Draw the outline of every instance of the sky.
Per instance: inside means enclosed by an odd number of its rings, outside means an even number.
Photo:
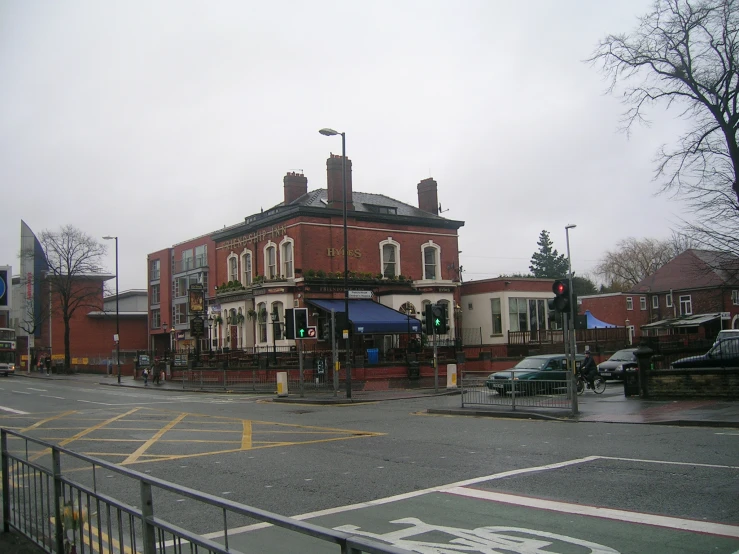
[[[323,126],[346,132],[347,155],[353,162],[353,190],[383,194],[417,207],[417,183],[430,176],[436,180],[444,217],[464,221],[459,240],[464,282],[528,271],[541,231],[547,230],[559,254],[567,253],[565,226],[569,224],[572,267],[577,275],[590,275],[602,256],[627,237],[667,239],[686,213],[680,200],[661,195],[654,174],[657,148],[676,139],[686,124],[660,106],[649,111],[651,125],[635,127],[629,137],[619,129],[624,110],[619,93],[608,95],[602,73],[585,61],[606,34],[632,31],[653,0],[533,0],[525,3],[496,0],[251,1],[131,0],[125,2],[0,0],[0,193],[4,199],[0,229],[0,262],[18,270],[21,218],[38,234],[70,223],[92,237],[119,236],[120,290],[146,289],[146,254],[242,221],[244,217],[282,202],[283,178],[288,171],[304,171],[310,190],[326,187],[326,158],[341,153],[341,139],[318,134]],[[114,273],[116,249],[111,241],[103,265]]]

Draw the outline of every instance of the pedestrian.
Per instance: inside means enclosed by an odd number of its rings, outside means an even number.
[[[112,375],[113,368],[112,359],[110,358],[108,358],[106,363],[107,369],[106,377],[110,375]]]
[[[145,386],[148,386],[148,375],[149,373],[147,368],[144,368],[142,375],[143,377]]]
[[[155,384],[159,384],[160,378],[160,373],[158,367],[157,368],[155,363],[151,368],[152,370],[152,375],[153,383]]]
[[[47,375],[50,375],[51,368],[52,362],[51,356],[47,354],[44,360]]]

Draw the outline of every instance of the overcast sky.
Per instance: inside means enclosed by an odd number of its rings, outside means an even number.
[[[668,238],[681,215],[681,203],[655,194],[654,159],[659,145],[673,140],[685,124],[660,109],[651,111],[652,127],[638,127],[630,138],[617,130],[624,106],[606,92],[599,70],[583,62],[606,34],[630,31],[651,6],[651,0],[413,1],[138,1],[55,1],[0,0],[0,184],[4,200],[0,228],[0,263],[18,267],[20,219],[24,219],[37,234],[71,223],[91,236],[119,235],[120,289],[146,288],[146,254],[236,223],[248,215],[282,202],[285,172],[304,170],[310,190],[326,187],[326,157],[341,152],[341,138],[318,135],[323,126],[346,132],[355,191],[381,193],[417,207],[417,183],[428,176],[436,179],[444,217],[466,222],[459,232],[464,281],[527,272],[540,232],[546,228],[560,253],[566,253],[565,224],[578,224],[569,234],[574,272],[588,275],[604,253],[626,237]],[[112,241],[104,264],[112,273],[116,264]]]

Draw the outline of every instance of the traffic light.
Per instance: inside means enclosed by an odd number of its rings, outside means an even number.
[[[293,310],[294,318],[294,329],[295,339],[304,339],[309,337],[308,314],[307,308],[298,308]]]
[[[423,329],[423,333],[429,335],[433,334],[433,323],[432,325],[433,317],[433,304],[426,304],[424,308],[423,320],[422,323]]]
[[[556,315],[557,313],[555,303],[556,298],[551,298],[553,299],[548,299],[548,319],[550,323],[556,321]]]
[[[293,313],[293,309],[285,309],[285,339],[294,339],[295,337],[294,317]]]
[[[553,285],[552,289],[555,295],[554,302],[555,310],[560,313],[570,313],[570,308],[569,287],[567,281],[563,280],[556,280]]]
[[[343,332],[346,328],[351,334],[351,321],[348,321],[345,312],[335,312],[335,328],[334,330],[337,340],[343,340]]]
[[[433,316],[432,323],[434,331],[437,335],[442,335],[448,333],[447,324],[447,320],[446,305],[442,304],[433,304],[432,307],[432,312]]]

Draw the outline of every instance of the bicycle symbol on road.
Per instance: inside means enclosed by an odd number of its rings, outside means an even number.
[[[407,524],[411,526],[384,534],[361,531],[358,526],[346,525],[334,528],[337,530],[363,536],[422,554],[457,554],[461,552],[488,554],[550,554],[573,552],[572,545],[582,547],[576,551],[585,554],[620,554],[616,550],[591,542],[547,532],[506,526],[486,526],[469,530],[467,529],[428,524],[416,518],[403,518],[389,522],[395,524]],[[445,543],[431,541],[438,539],[440,532],[453,538]],[[422,539],[421,535],[426,535],[427,540]]]

